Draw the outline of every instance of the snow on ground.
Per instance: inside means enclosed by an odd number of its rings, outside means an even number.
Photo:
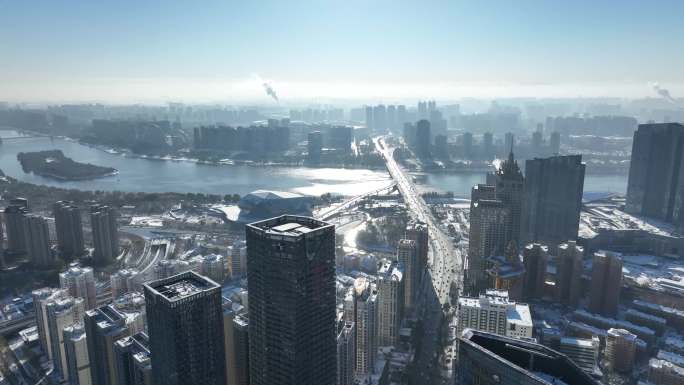
[[[642,287],[648,287],[655,290],[661,290],[684,293],[684,266],[681,261],[675,260],[668,258],[649,255],[622,255],[623,263],[623,275],[626,281]]]
[[[616,198],[611,198],[604,200],[598,201],[585,204],[580,216],[580,223],[579,236],[585,238],[592,238],[598,233],[598,229],[627,230],[627,229],[642,230],[661,235],[672,235],[674,229],[672,225],[656,220],[633,215],[626,213],[622,209],[623,200]]]

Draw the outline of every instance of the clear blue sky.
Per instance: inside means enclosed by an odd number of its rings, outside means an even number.
[[[407,93],[437,93],[444,97],[497,92],[526,95],[533,93],[566,94],[649,96],[649,82],[658,82],[676,91],[684,82],[684,1],[678,0],[554,0],[392,1],[388,0],[232,1],[146,0],[0,0],[0,85],[0,100],[136,100],[250,98],[263,96],[254,73],[271,82],[283,93],[301,98],[322,96],[397,97]]]

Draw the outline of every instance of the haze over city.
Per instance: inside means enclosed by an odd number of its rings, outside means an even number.
[[[361,1],[0,0],[0,385],[683,385],[684,375],[684,2],[663,0]]]
[[[272,1],[258,2],[206,1],[196,5],[183,1],[141,1],[97,2],[70,0],[58,1],[1,1],[0,6],[0,42],[3,52],[0,98],[17,102],[136,102],[159,103],[170,101],[197,102],[268,102],[251,74],[257,74],[272,82],[286,102],[344,99],[388,102],[430,97],[438,99],[516,97],[652,97],[652,84],[658,82],[676,95],[684,95],[683,52],[679,48],[684,30],[680,19],[684,6],[680,1],[653,1],[646,8],[641,1],[500,1],[482,2],[460,1]]]

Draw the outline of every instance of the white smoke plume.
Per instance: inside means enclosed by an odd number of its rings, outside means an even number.
[[[263,88],[267,95],[271,97],[277,102],[279,102],[279,99],[275,90],[271,84],[267,81],[263,79],[257,74],[253,73],[252,76]]]
[[[266,93],[270,96],[277,102],[279,102],[278,96],[273,88],[269,83],[265,82],[261,84],[262,85]]]
[[[670,91],[666,89],[661,87],[658,83],[654,83],[653,85],[653,89],[664,99],[671,103],[676,103],[676,100],[671,96]]]

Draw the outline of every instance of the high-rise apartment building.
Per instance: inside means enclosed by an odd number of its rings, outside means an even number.
[[[189,271],[191,267],[188,262],[176,259],[166,259],[157,262],[153,268],[155,277],[158,279],[162,279],[170,277],[178,274],[184,272]]]
[[[489,281],[486,272],[486,258],[504,254],[507,236],[510,232],[509,227],[510,210],[499,200],[487,200],[481,199],[476,201],[471,201],[469,245],[467,260],[465,292],[475,295],[484,292],[489,286]]]
[[[144,285],[148,330],[152,355],[152,368],[154,384],[185,385],[224,385],[226,381],[225,376],[225,356],[223,330],[223,317],[221,291],[220,285],[194,272],[186,272],[165,279],[149,282]]]
[[[585,166],[582,162],[580,154],[569,156],[556,156],[548,158],[527,160],[525,172],[525,188],[522,214],[521,219],[521,240],[526,243],[537,242],[549,245],[554,251],[557,245],[568,240],[577,240],[579,221],[584,184]]]
[[[63,258],[70,260],[81,256],[85,250],[84,241],[81,212],[80,208],[70,201],[58,201],[53,206],[53,212],[54,216],[58,247]]]
[[[112,207],[101,205],[95,205],[90,208],[90,215],[92,230],[93,244],[94,248],[93,255],[95,262],[102,264],[106,264],[115,260],[119,253],[119,240],[117,218],[118,214]]]
[[[147,335],[143,331],[121,339],[114,343],[115,366],[116,376],[118,381],[117,385],[154,385],[152,378],[151,355],[149,339]]]
[[[314,164],[319,164],[322,152],[323,143],[323,139],[322,135],[320,131],[313,131],[308,134],[307,139],[307,147],[308,153],[307,157],[308,161]]]
[[[677,123],[661,123],[659,124],[641,124],[634,133],[632,148],[629,177],[625,210],[630,213],[654,218],[673,223],[680,227],[684,224],[684,179],[681,175],[682,164],[684,160],[684,125]]]
[[[246,229],[247,247],[249,308],[250,384],[257,385],[299,384],[332,385],[336,380],[336,297],[335,274],[335,235],[334,226],[311,218],[285,215],[248,225]]]
[[[381,133],[385,133],[387,129],[387,115],[386,106],[381,104],[373,107],[373,131]]]
[[[487,267],[486,258],[503,255],[507,249],[516,250],[520,246],[519,238],[524,179],[511,149],[508,159],[503,162],[494,173],[488,174],[486,185],[480,184],[473,187],[471,191],[470,237],[468,255],[465,291],[475,296],[492,286],[485,271]]]
[[[365,118],[365,122],[366,126],[369,130],[371,133],[374,129],[373,116],[373,107],[371,106],[365,106],[364,108]]]
[[[500,167],[494,172],[493,178],[495,190],[495,199],[500,200],[509,211],[508,226],[508,233],[506,239],[506,246],[510,241],[514,241],[517,247],[521,246],[520,238],[521,216],[525,180],[511,149],[507,159],[501,163]]]
[[[32,296],[40,344],[43,352],[47,354],[49,359],[52,359],[52,347],[50,335],[50,331],[48,325],[47,308],[47,304],[61,296],[67,296],[67,292],[63,290],[47,287],[32,291]]]
[[[51,358],[57,371],[65,381],[69,381],[69,369],[65,349],[64,329],[68,326],[81,322],[85,311],[84,300],[81,298],[75,298],[68,296],[59,296],[46,303],[46,314],[48,333],[50,340],[52,356]]]
[[[549,143],[549,148],[551,156],[555,155],[559,155],[560,153],[560,133],[556,131],[555,131],[551,133]]]
[[[89,357],[91,362],[90,367],[92,383],[99,385],[117,385],[119,381],[116,370],[116,356],[114,350],[114,343],[120,339],[143,330],[141,319],[135,320],[143,317],[141,308],[131,313],[125,313],[112,304],[86,311],[84,323],[87,336]]]
[[[626,330],[622,329],[611,328],[607,331],[605,352],[604,353],[607,365],[613,371],[626,373],[632,370],[635,358],[636,350],[636,344],[637,336]]]
[[[121,296],[127,293],[138,290],[139,286],[140,286],[137,281],[138,275],[138,271],[131,269],[122,269],[111,275],[110,279],[111,293],[112,300],[115,300]]]
[[[236,385],[249,385],[250,383],[249,375],[250,371],[249,366],[249,319],[244,315],[238,315],[233,320],[233,334],[235,365],[235,371],[234,376]]]
[[[405,123],[409,122],[406,107],[405,105],[399,105],[397,106],[396,117],[396,130],[398,131],[402,129]]]
[[[233,244],[231,252],[231,278],[237,278],[244,277],[247,272],[247,249],[244,241],[238,241]]]
[[[223,256],[216,254],[209,254],[202,257],[199,268],[200,274],[211,279],[220,284],[222,284],[226,277],[226,266],[225,259]]]
[[[337,385],[354,385],[355,359],[356,355],[355,332],[355,324],[352,322],[346,322],[342,320],[338,328],[337,343]]]
[[[403,272],[396,262],[383,261],[378,270],[377,288],[378,292],[377,337],[378,346],[387,346],[396,344],[401,323],[404,302],[403,293]]]
[[[537,243],[532,243],[525,246],[523,250],[523,263],[525,268],[525,272],[523,284],[523,298],[528,301],[542,298],[545,293],[545,286],[548,257],[548,247]]]
[[[415,150],[416,154],[420,157],[429,157],[431,153],[431,128],[430,123],[427,119],[423,119],[416,122],[415,135]]]
[[[396,111],[396,106],[394,105],[388,105],[386,110],[387,114],[387,126],[390,131],[395,132],[397,128]]]
[[[508,131],[505,135],[504,140],[504,150],[512,152],[512,150],[515,144],[515,138],[513,133]]]
[[[67,290],[71,296],[84,298],[86,309],[91,309],[97,306],[96,290],[95,285],[95,280],[93,270],[91,267],[81,267],[76,265],[72,265],[65,271],[59,274],[60,287]]]
[[[622,280],[622,259],[619,254],[607,251],[599,251],[594,254],[592,266],[590,295],[589,310],[593,313],[599,314],[610,317],[614,317],[617,313],[619,302]]]
[[[556,282],[556,300],[560,302],[573,307],[577,307],[582,292],[581,283],[583,268],[583,257],[584,251],[582,247],[577,245],[575,241],[569,241],[562,244],[558,247]]]
[[[416,271],[418,264],[418,249],[415,241],[406,239],[403,239],[399,241],[397,248],[397,261],[403,266],[404,272],[403,280],[404,282],[404,308],[408,311],[414,307],[414,305],[418,291],[418,282],[416,282]]]
[[[65,349],[65,354],[67,363],[69,383],[71,385],[88,385],[92,384],[90,370],[90,364],[85,330],[82,323],[78,323],[65,327],[63,330]]]
[[[415,242],[416,248],[416,267],[413,273],[413,281],[417,284],[413,285],[416,287],[420,285],[422,275],[427,267],[429,246],[429,231],[426,223],[418,220],[412,219],[407,224],[404,238]]]
[[[14,254],[22,254],[27,252],[25,223],[24,216],[29,213],[27,205],[26,206],[18,202],[15,204],[10,203],[4,210],[5,227],[7,242],[7,252]]]
[[[466,132],[461,136],[462,156],[465,159],[473,159],[474,155],[474,140],[472,132]]]
[[[356,303],[356,317],[355,321],[356,331],[356,359],[355,372],[358,377],[369,376],[374,373],[377,348],[378,293],[376,285],[363,278],[357,278],[354,284]]]
[[[536,157],[543,156],[543,153],[542,148],[544,140],[543,139],[543,134],[539,126],[537,130],[538,131],[533,132],[531,140],[531,148],[532,156]]]
[[[235,343],[234,320],[236,315],[232,308],[232,301],[224,299],[223,308],[223,331],[224,339],[225,365],[226,385],[236,385],[236,373],[235,350],[236,350]]]
[[[34,266],[42,268],[50,267],[54,262],[49,242],[50,240],[48,224],[46,218],[35,214],[26,214],[24,217],[24,231],[26,250],[30,260]]]
[[[506,337],[470,329],[464,332],[459,339],[458,360],[458,365],[456,377],[456,384],[480,384],[485,385],[508,384],[541,385],[569,384],[578,385],[599,385],[599,383],[566,356],[539,344],[523,340]]]

